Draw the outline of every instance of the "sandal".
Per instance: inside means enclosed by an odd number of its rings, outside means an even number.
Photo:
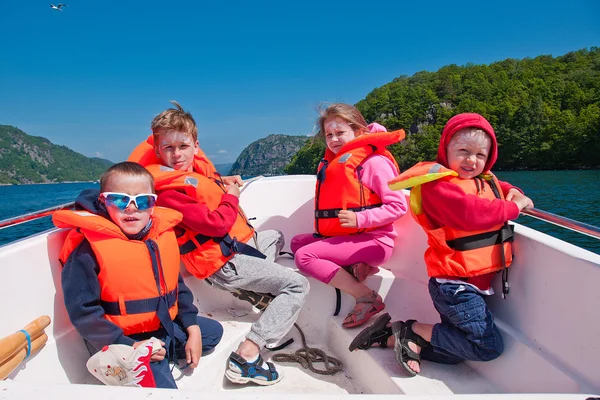
[[[422,349],[430,345],[430,343],[412,331],[412,324],[417,321],[413,320],[408,320],[405,322],[399,321],[392,323],[392,331],[395,338],[394,351],[396,360],[407,372],[410,376],[416,376],[418,373],[412,370],[408,365],[408,361],[415,361],[420,364],[421,359],[420,355],[414,351],[409,347],[409,343],[414,343]]]
[[[230,355],[228,362],[228,366],[225,372],[227,379],[234,383],[243,384],[251,382],[261,385],[272,385],[280,381],[284,377],[276,369],[273,363],[269,362],[266,363],[268,369],[263,368],[264,361],[261,355],[259,355],[257,360],[251,363],[233,351]]]
[[[363,262],[359,262],[359,263],[352,264],[352,265],[348,267],[348,272],[359,282],[363,282],[368,276],[370,272],[371,267],[367,264]]]
[[[269,293],[262,293],[254,292],[242,289],[236,288],[235,291],[231,291],[232,295],[237,298],[241,300],[246,301],[250,303],[260,311],[263,311],[269,304],[273,300],[275,296]]]
[[[342,324],[342,328],[349,328],[358,326],[364,324],[367,320],[381,311],[386,307],[379,295],[374,291],[372,291],[371,295],[367,297],[363,297],[356,299],[356,304],[353,310],[347,315]],[[360,304],[364,304],[362,308],[358,309],[357,306]]]
[[[374,323],[360,332],[353,340],[349,346],[349,351],[353,351],[356,349],[366,350],[378,343],[380,348],[387,348],[387,342],[389,337],[393,335],[391,327],[387,326],[391,319],[390,313],[384,313],[376,319]]]

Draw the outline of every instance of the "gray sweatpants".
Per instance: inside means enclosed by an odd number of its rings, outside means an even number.
[[[267,344],[275,343],[283,337],[291,328],[295,322],[306,300],[309,289],[308,279],[298,273],[274,262],[284,244],[283,234],[275,229],[258,232],[256,242],[252,239],[246,243],[255,247],[268,257],[264,259],[241,254],[237,254],[220,269],[207,279],[212,283],[227,290],[236,289],[243,289],[260,293],[269,293],[275,296],[258,320],[252,324],[251,329],[246,337],[262,348]]]

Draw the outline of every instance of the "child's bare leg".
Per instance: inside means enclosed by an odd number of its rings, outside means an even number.
[[[378,294],[363,283],[358,281],[349,273],[344,268],[339,268],[329,284],[351,295],[355,298],[355,305],[352,311],[347,315],[342,324],[343,327],[348,328],[358,326],[363,324],[370,318],[385,308],[382,298]]]
[[[247,360],[252,360],[256,358],[261,348],[255,343],[249,339],[245,339],[245,341],[241,343],[236,352],[238,354]]]
[[[349,273],[341,267],[329,283],[329,284],[351,295],[356,298],[364,297],[370,295],[372,291],[371,289],[361,282],[359,282]]]

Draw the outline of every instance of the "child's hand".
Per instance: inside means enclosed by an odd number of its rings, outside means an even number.
[[[506,196],[506,200],[509,201],[513,201],[513,199],[515,196],[522,195],[522,193],[518,190],[514,188],[511,188],[507,194]]]
[[[187,328],[188,336],[187,342],[185,346],[186,362],[193,369],[197,367],[200,359],[202,355],[202,339],[200,329],[198,325],[193,325]]]
[[[151,355],[150,361],[154,362],[158,362],[163,360],[166,355],[165,343],[162,341],[160,341],[161,345],[161,349]],[[146,342],[145,340],[143,341],[139,341],[135,342],[132,346],[135,350],[136,349],[142,344]]]
[[[535,207],[531,199],[524,195],[519,192],[517,195],[512,196],[512,197],[511,201],[515,202],[519,208],[519,211],[521,211],[525,208],[531,208]]]
[[[338,215],[341,227],[350,228],[357,228],[357,219],[356,214],[354,211],[346,210],[341,210]]]
[[[233,195],[239,198],[240,194],[240,190],[238,186],[234,184],[227,184],[226,189],[226,193]]]
[[[239,187],[240,187],[244,184],[240,175],[234,175],[232,176],[228,176],[222,177],[223,182],[227,185],[236,185]]]

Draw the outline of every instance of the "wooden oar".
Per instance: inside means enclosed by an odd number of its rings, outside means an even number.
[[[24,349],[26,350],[27,342],[26,335],[22,332],[16,332],[0,340],[0,364],[4,363],[5,361],[14,356]],[[32,340],[39,338],[43,332],[44,329],[49,325],[51,321],[49,316],[42,316],[26,325],[24,329],[30,336]]]
[[[9,376],[12,371],[14,371],[25,358],[27,354],[27,349],[23,348],[16,355],[0,365],[0,380],[2,380]],[[40,348],[44,346],[48,339],[48,337],[44,332],[35,339],[31,341],[31,345],[30,354],[37,352]]]

